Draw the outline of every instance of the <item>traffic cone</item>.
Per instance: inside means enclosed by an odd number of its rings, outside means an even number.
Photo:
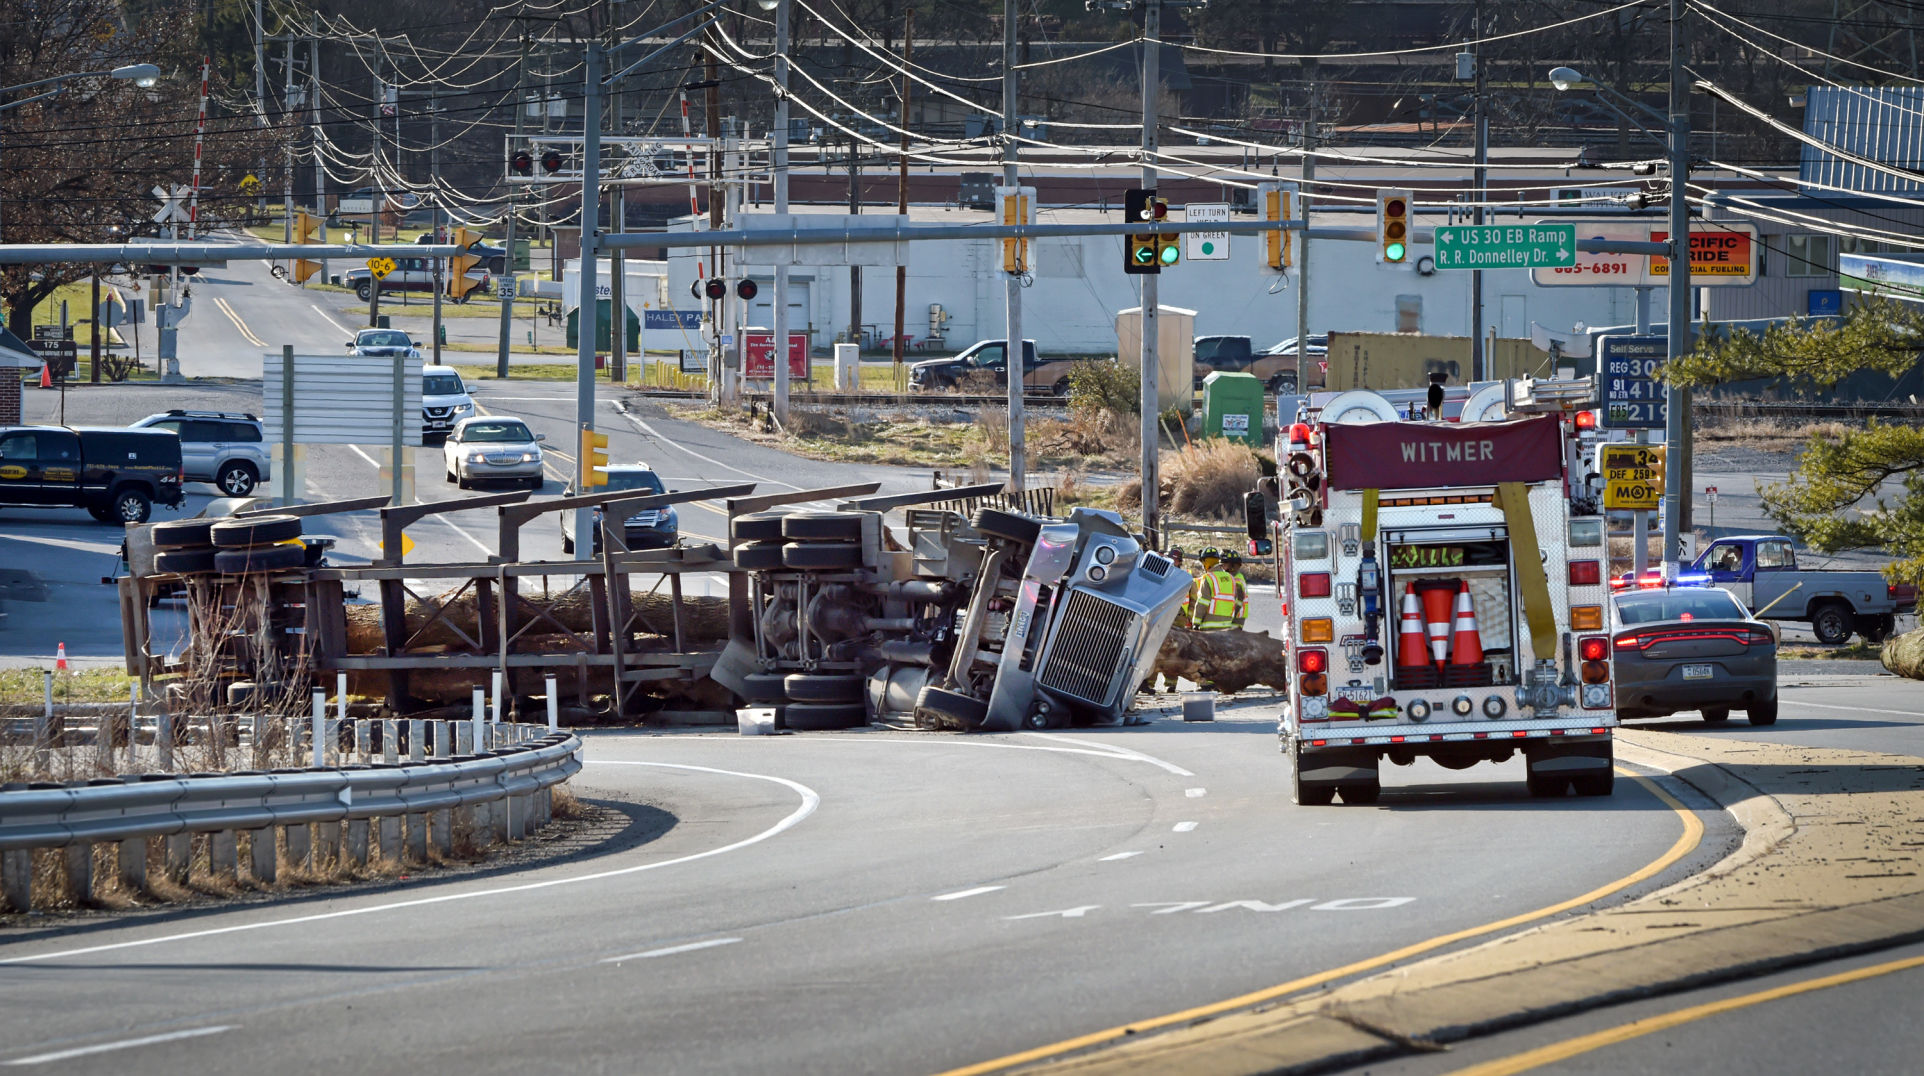
[[[66,671],[69,669],[64,643],[63,641],[57,644],[56,667],[56,671]]]
[[[1430,651],[1430,658],[1439,668],[1447,664],[1448,658],[1450,625],[1452,614],[1452,591],[1445,582],[1426,583],[1421,593]]]
[[[1401,605],[1397,652],[1397,666],[1404,668],[1418,668],[1426,666],[1429,662],[1425,638],[1425,630],[1421,606],[1412,584],[1406,584],[1406,592]]]
[[[1461,582],[1455,606],[1453,651],[1451,663],[1456,666],[1472,666],[1481,664],[1484,659],[1480,638],[1480,631],[1468,585],[1466,580]]]
[[[40,377],[39,386],[42,389],[51,389],[53,386],[50,371],[50,365],[44,363]]]

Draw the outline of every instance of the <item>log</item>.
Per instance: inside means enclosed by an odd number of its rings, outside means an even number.
[[[1910,632],[1893,636],[1884,643],[1880,651],[1880,660],[1884,667],[1894,674],[1924,681],[1924,627]]]
[[[449,602],[447,593],[425,600],[409,598],[405,615],[410,638],[428,623],[440,606],[447,605],[446,612],[413,642],[410,649],[436,646],[465,647],[480,637],[475,595],[471,589]],[[682,603],[684,642],[694,648],[711,649],[727,640],[729,632],[729,602],[725,596],[687,596]],[[346,607],[347,652],[351,654],[376,654],[384,647],[381,606],[377,603]],[[593,630],[592,594],[586,587],[546,601],[523,592],[523,599],[546,607],[548,614],[567,629],[585,634]],[[666,637],[672,635],[674,600],[665,592],[631,592],[636,614]],[[532,618],[524,606],[518,606],[513,624],[524,625]],[[543,622],[533,632],[553,632],[553,627]]]
[[[1288,661],[1281,641],[1266,634],[1235,629],[1205,631],[1173,626],[1158,653],[1155,668],[1158,674],[1182,678],[1198,683],[1211,682],[1219,693],[1231,694],[1261,683],[1281,691],[1288,686]]]

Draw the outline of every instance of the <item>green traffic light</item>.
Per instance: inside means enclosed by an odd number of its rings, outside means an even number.
[[[1159,253],[1161,264],[1165,266],[1171,266],[1177,264],[1180,258],[1180,248],[1172,244],[1162,247]]]
[[[1391,262],[1400,262],[1405,259],[1406,247],[1402,242],[1393,242],[1386,245],[1384,249],[1385,260]]]
[[[1131,252],[1134,263],[1141,265],[1148,265],[1154,263],[1154,252],[1146,245],[1140,245],[1133,248]]]

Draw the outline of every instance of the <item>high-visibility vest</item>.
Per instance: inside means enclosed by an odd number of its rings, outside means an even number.
[[[1234,589],[1234,594],[1236,601],[1236,609],[1234,615],[1234,624],[1240,627],[1247,619],[1249,614],[1248,591],[1247,580],[1241,572],[1233,573]]]
[[[1198,628],[1202,630],[1221,630],[1235,625],[1238,606],[1235,577],[1220,568],[1208,572],[1199,581],[1199,589],[1194,610]]]

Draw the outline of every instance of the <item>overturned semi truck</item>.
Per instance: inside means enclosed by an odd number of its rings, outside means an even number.
[[[1149,672],[1190,588],[1191,576],[1145,546],[1114,512],[1077,508],[1060,520],[983,507],[968,515],[947,508],[904,506],[904,524],[890,525],[884,511],[859,509],[854,510],[761,512],[735,517],[729,527],[735,562],[750,575],[747,615],[735,617],[729,641],[713,669],[713,678],[754,706],[776,706],[781,724],[796,730],[847,728],[882,719],[944,729],[1006,731],[1118,722]]]

